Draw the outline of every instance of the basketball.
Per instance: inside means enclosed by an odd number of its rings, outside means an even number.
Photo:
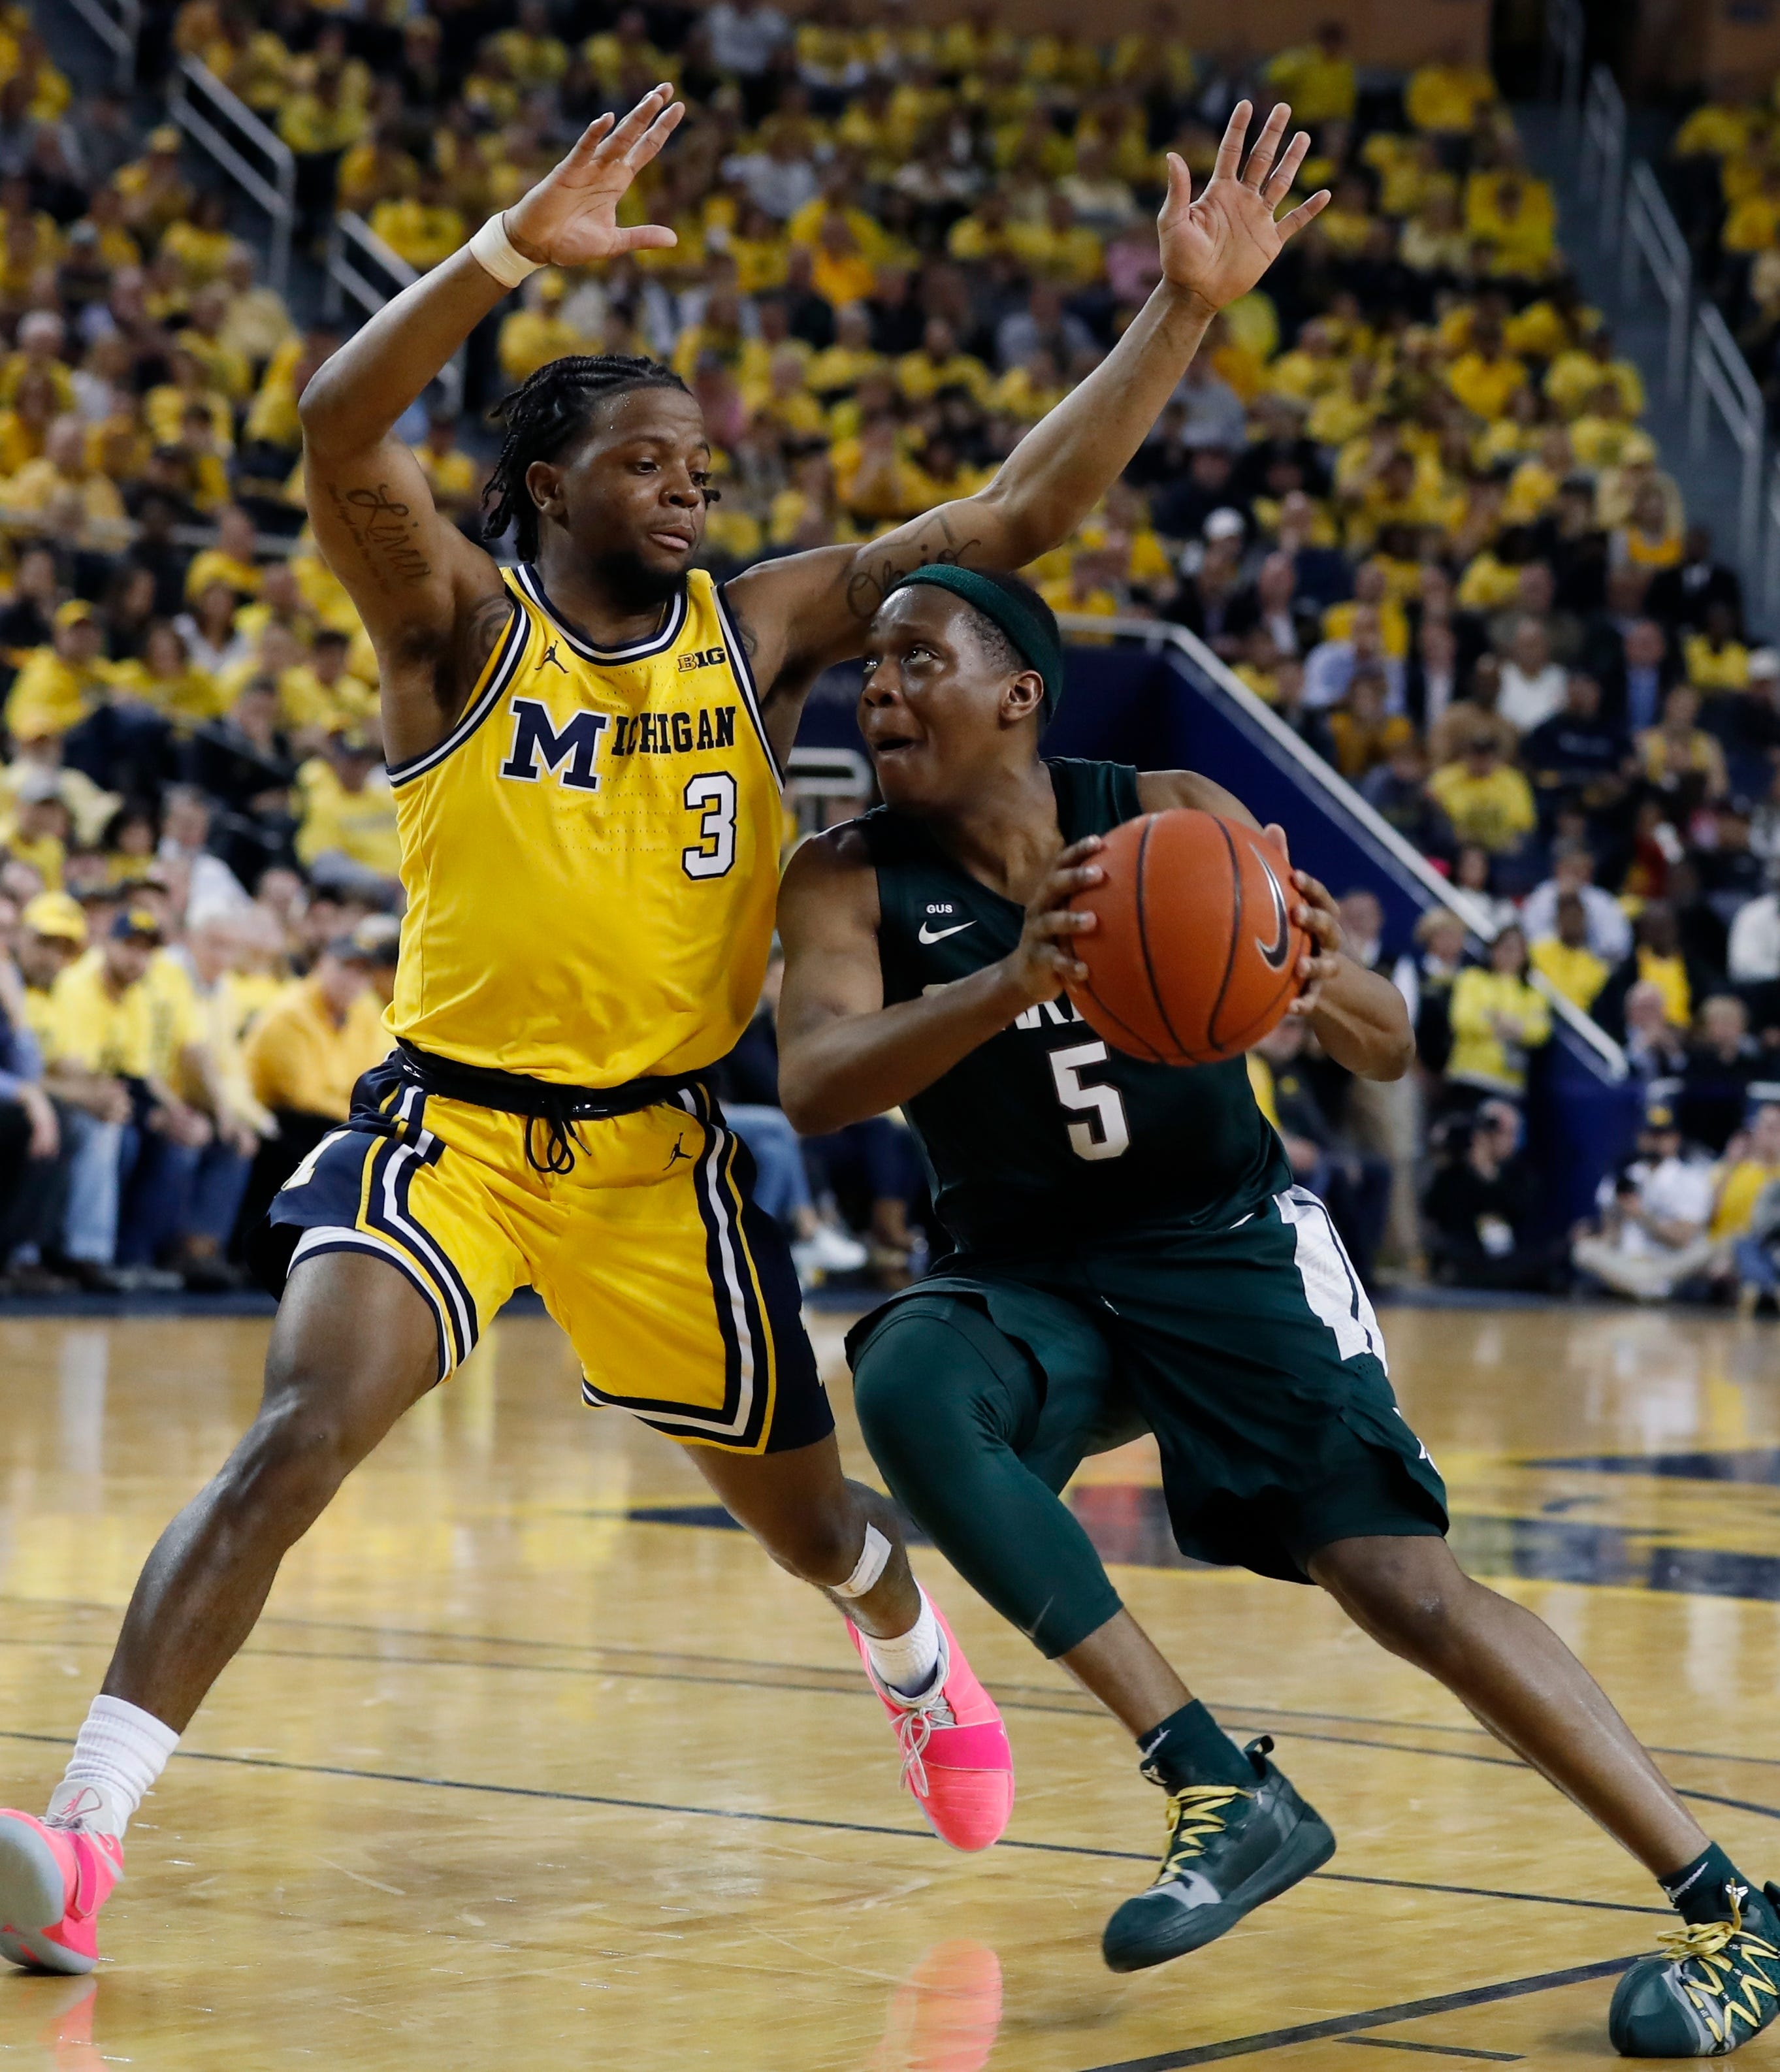
[[[1196,809],[1175,808],[1132,820],[1113,830],[1093,861],[1104,870],[1104,882],[1077,894],[1071,905],[1096,915],[1097,927],[1073,945],[1089,976],[1068,988],[1075,1008],[1107,1043],[1148,1062],[1191,1066],[1214,1063],[1244,1052],[1276,1026],[1298,990],[1297,966],[1308,946],[1306,934],[1289,918],[1294,900],[1285,857],[1264,836],[1235,820]]]

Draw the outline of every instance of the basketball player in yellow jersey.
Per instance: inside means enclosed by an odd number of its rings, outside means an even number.
[[[645,360],[574,358],[541,369],[510,401],[490,532],[513,525],[521,566],[507,573],[438,516],[396,421],[524,273],[674,243],[666,228],[619,227],[616,205],[680,117],[664,86],[619,122],[601,117],[547,179],[378,314],[314,376],[301,401],[308,501],[319,539],[376,643],[409,906],[391,1022],[397,1054],[360,1083],[353,1117],[297,1174],[275,1203],[261,1253],[284,1284],[260,1416],[218,1475],[162,1536],[138,1583],[110,1669],[46,1819],[0,1814],[0,1951],[23,1963],[81,1971],[96,1960],[95,1913],[121,1866],[123,1827],[208,1689],[253,1626],[282,1556],[402,1412],[449,1374],[516,1286],[534,1285],[576,1346],[590,1401],[622,1405],[691,1449],[717,1494],[779,1563],[826,1592],[844,1611],[904,1751],[904,1776],[932,1824],[961,1848],[993,1841],[1012,1803],[1012,1765],[1000,1718],[911,1577],[890,1505],[845,1478],[781,1234],[749,1201],[746,1161],[700,1077],[731,1047],[755,1005],[769,948],[781,819],[776,783],[808,686],[827,664],[858,653],[873,610],[903,573],[928,561],[1012,569],[1067,539],[1120,473],[1167,401],[1216,310],[1249,289],[1321,195],[1275,222],[1309,143],[1276,109],[1244,166],[1248,106],[1238,107],[1207,190],[1195,200],[1178,159],[1160,223],[1163,282],[1102,366],[1025,438],[989,487],[865,546],[823,549],[756,566],[721,591],[697,568],[713,457],[697,404],[670,372]]]

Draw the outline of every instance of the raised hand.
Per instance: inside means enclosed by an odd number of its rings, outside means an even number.
[[[678,242],[674,231],[660,224],[623,228],[616,222],[616,208],[639,171],[658,154],[684,114],[684,105],[675,102],[672,87],[664,83],[652,91],[620,121],[605,113],[591,123],[560,164],[504,214],[508,236],[524,256],[536,262],[573,267],[642,249],[671,248]]]
[[[1275,213],[1288,196],[1311,142],[1306,132],[1297,133],[1281,158],[1277,154],[1291,113],[1284,103],[1275,105],[1244,166],[1243,153],[1252,107],[1244,100],[1233,111],[1219,148],[1211,178],[1196,199],[1192,199],[1190,173],[1178,155],[1168,154],[1169,192],[1158,220],[1163,273],[1172,284],[1198,297],[1212,310],[1220,310],[1254,286],[1291,236],[1315,217],[1331,199],[1328,190],[1319,190],[1277,222]]]

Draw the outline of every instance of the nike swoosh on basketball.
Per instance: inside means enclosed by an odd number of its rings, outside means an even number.
[[[934,931],[924,921],[919,930],[918,939],[922,944],[927,945],[935,944],[975,924],[973,920],[966,922]]]

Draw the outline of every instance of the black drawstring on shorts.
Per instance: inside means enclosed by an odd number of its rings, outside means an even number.
[[[528,1166],[540,1173],[564,1177],[573,1170],[578,1150],[586,1149],[572,1112],[572,1104],[553,1104],[546,1114],[528,1114],[524,1119],[524,1148]],[[540,1120],[546,1124],[545,1154],[541,1161],[537,1154],[534,1133]]]
[[[524,1151],[528,1167],[544,1176],[564,1177],[573,1171],[578,1153],[587,1150],[579,1125],[664,1104],[687,1110],[686,1093],[694,1097],[689,1112],[702,1119],[711,1113],[712,1103],[701,1077],[644,1077],[610,1088],[590,1088],[544,1082],[524,1075],[442,1058],[398,1038],[397,1051],[408,1073],[428,1095],[518,1115],[524,1119]],[[541,1157],[535,1125],[544,1124]]]

